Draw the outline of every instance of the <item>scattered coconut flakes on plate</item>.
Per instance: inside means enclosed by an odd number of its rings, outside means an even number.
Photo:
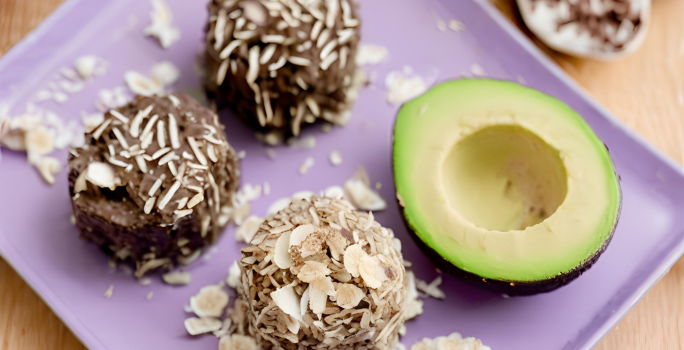
[[[154,292],[150,291],[147,295],[147,297],[146,295],[147,300],[151,300],[153,298],[154,294]]]
[[[424,281],[418,279],[416,282],[416,288],[427,295],[436,299],[445,299],[445,293],[438,287],[442,282],[442,276],[438,276],[429,284]]]
[[[152,71],[152,77],[163,85],[168,86],[174,84],[180,77],[180,70],[171,62],[167,61],[163,61],[158,63],[153,66]]]
[[[423,78],[416,74],[409,73],[402,71],[392,71],[386,75],[385,83],[387,90],[386,98],[389,103],[398,105],[408,101],[422,94],[427,90],[427,86]]]
[[[229,295],[218,285],[211,285],[201,288],[198,294],[190,298],[190,308],[198,317],[219,317],[222,315],[224,308],[228,305],[229,299]]]
[[[205,317],[199,318],[193,317],[185,320],[184,324],[187,331],[190,335],[198,335],[213,332],[219,330],[222,326],[223,323],[219,319],[211,317]]]
[[[91,55],[86,55],[77,58],[74,62],[74,66],[76,70],[82,79],[87,79],[91,77],[95,71],[98,61],[97,56]],[[71,79],[73,77],[68,77]]]
[[[260,217],[252,215],[246,218],[238,228],[235,235],[236,240],[241,242],[250,243],[250,242],[258,230],[264,219]]]
[[[424,302],[418,299],[419,295],[416,287],[415,276],[412,271],[406,270],[407,280],[407,284],[406,305],[405,320],[409,320],[414,318],[423,313],[423,306]]]
[[[353,205],[360,209],[371,211],[380,211],[387,208],[387,203],[380,195],[371,189],[367,174],[363,168],[361,167],[357,173],[351,178],[345,182],[344,186],[345,194]]]
[[[111,89],[103,89],[99,90],[97,100],[95,101],[95,105],[98,110],[102,112],[119,107],[125,105],[128,101],[128,97],[126,94],[126,88],[122,86],[118,86]]]
[[[241,271],[237,261],[234,261],[230,268],[229,269],[229,273],[227,278],[226,281],[227,284],[230,288],[237,289],[240,284],[241,280]]]
[[[55,180],[55,176],[61,169],[61,163],[56,158],[50,157],[40,157],[35,166],[36,166],[39,172],[43,178],[48,184],[52,185]]]
[[[341,155],[338,150],[334,150],[330,152],[329,157],[330,162],[335,166],[337,166],[341,164],[343,160]]]
[[[162,275],[162,278],[165,283],[172,285],[188,285],[191,281],[191,276],[190,272],[174,271]]]
[[[463,339],[460,333],[453,333],[448,336],[443,336],[432,339],[426,338],[419,342],[418,342],[411,346],[411,350],[491,350],[491,348],[482,344],[481,340],[471,337]]]
[[[312,157],[307,157],[304,162],[303,162],[299,168],[299,173],[302,175],[306,174],[310,168],[314,165],[314,158]]]
[[[461,22],[457,20],[453,19],[451,19],[448,23],[448,25],[449,29],[455,32],[457,32],[461,31],[465,29],[465,25]]]
[[[106,291],[105,290],[104,296],[105,298],[110,299],[112,297],[114,290],[114,285],[110,285]]]
[[[220,338],[219,346],[219,350],[258,350],[259,348],[255,340],[251,337],[244,335],[235,334],[231,335],[225,335]]]
[[[134,71],[127,71],[124,76],[124,80],[125,80],[128,87],[133,93],[145,96],[150,96],[164,93],[164,89],[163,85],[159,82],[144,75],[138,72]]]
[[[303,136],[298,138],[296,137],[292,137],[287,139],[287,145],[292,148],[314,149],[316,146],[316,138],[312,134],[307,136]]]
[[[368,65],[377,64],[383,62],[386,58],[388,54],[388,50],[384,47],[379,45],[369,44],[360,44],[358,50],[356,57],[356,64],[360,66],[364,65]]]
[[[150,13],[151,20],[151,24],[144,29],[144,34],[147,36],[152,36],[157,38],[164,49],[168,48],[180,39],[180,30],[177,28],[172,26],[172,14],[166,3],[162,0],[151,0],[155,11]]]
[[[345,194],[343,188],[339,186],[330,186],[323,191],[323,197],[333,198],[338,199],[343,199]]]

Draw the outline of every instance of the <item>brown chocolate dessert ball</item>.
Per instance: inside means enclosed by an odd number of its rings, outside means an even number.
[[[401,254],[396,247],[393,232],[377,223],[371,213],[355,211],[350,203],[340,199],[311,196],[303,199],[295,199],[284,209],[266,218],[249,246],[242,250],[243,256],[240,262],[241,276],[235,308],[247,317],[238,326],[238,331],[253,336],[262,349],[391,349],[397,340],[406,315],[408,281]]]
[[[69,184],[75,223],[84,239],[95,243],[116,260],[127,260],[136,263],[136,277],[159,267],[168,268],[191,261],[199,255],[202,248],[215,243],[228,219],[225,213],[231,208],[238,185],[239,167],[238,158],[226,139],[216,114],[185,94],[167,96],[137,97],[129,104],[106,113],[101,124],[86,133],[86,144],[82,148],[72,149],[69,161]]]
[[[230,106],[241,116],[254,123],[266,128],[286,128],[295,135],[299,133],[302,123],[312,123],[320,118],[336,124],[344,124],[349,118],[349,111],[364,80],[362,71],[357,74],[355,59],[359,37],[358,5],[352,0],[296,1],[214,0],[208,5],[210,16],[206,37],[206,89],[219,107]]]

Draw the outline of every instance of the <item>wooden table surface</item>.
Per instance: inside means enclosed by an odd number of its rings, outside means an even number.
[[[643,47],[633,55],[618,62],[604,63],[572,58],[543,49],[591,95],[630,127],[666,154],[681,164],[684,159],[684,0],[654,0],[650,31]],[[684,261],[680,260],[668,273],[595,349],[602,350],[655,350],[659,349],[684,350]],[[84,349],[82,345],[46,305],[12,269],[6,262],[0,259],[0,350],[63,349]],[[0,57],[56,8],[64,0],[0,0]],[[490,0],[520,28],[521,23],[511,0]]]

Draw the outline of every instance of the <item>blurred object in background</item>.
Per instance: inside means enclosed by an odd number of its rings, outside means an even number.
[[[591,58],[599,60],[616,60],[627,56],[637,50],[642,44],[646,36],[650,17],[651,0],[517,0],[518,5],[521,16],[529,30],[550,48],[563,53],[575,56]]]

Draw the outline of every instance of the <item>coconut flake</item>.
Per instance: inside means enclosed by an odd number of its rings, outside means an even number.
[[[151,24],[144,29],[144,34],[147,36],[152,36],[157,38],[164,49],[168,48],[180,39],[180,30],[177,28],[172,26],[172,13],[164,1],[160,0],[151,0],[155,11],[150,14],[151,20]]]
[[[211,317],[205,317],[199,318],[194,317],[185,319],[184,324],[187,331],[190,335],[196,335],[208,333],[216,331],[220,329],[222,325],[222,323],[219,319]]]
[[[359,303],[365,296],[365,293],[361,289],[356,286],[352,284],[347,284],[337,283],[336,294],[337,305],[345,309],[351,309],[356,307]]]
[[[162,275],[162,278],[165,283],[173,285],[185,285],[191,283],[191,276],[190,272],[173,271]]]
[[[97,64],[98,58],[93,55],[87,55],[79,57],[74,61],[74,65],[78,73],[83,79],[87,79],[91,77],[95,70]]]
[[[200,289],[199,293],[190,299],[190,307],[195,314],[200,317],[220,317],[229,301],[229,296],[219,285],[209,285]]]
[[[49,184],[53,184],[55,180],[55,176],[61,169],[61,163],[56,158],[50,157],[40,157],[37,162],[36,166],[39,172],[45,181]]]
[[[293,262],[289,250],[291,232],[288,231],[281,234],[281,235],[276,242],[274,256],[273,261],[279,268],[283,269],[287,269],[293,266]]]
[[[380,211],[386,209],[387,205],[384,199],[377,193],[370,188],[368,183],[359,178],[352,178],[345,183],[344,188],[346,194],[353,205],[360,209],[371,211]]]
[[[124,79],[128,87],[133,93],[145,96],[151,96],[164,93],[163,85],[155,80],[151,79],[144,75],[135,71],[127,71],[124,76]]]
[[[154,65],[152,69],[152,77],[163,85],[168,86],[174,84],[180,77],[180,70],[171,62],[167,61],[163,61]]]
[[[335,166],[337,166],[341,164],[343,160],[341,155],[338,150],[334,150],[330,152],[329,157],[330,162]]]
[[[307,136],[303,136],[299,138],[293,137],[287,139],[287,145],[293,148],[310,149],[314,149],[316,146],[316,140],[315,136],[311,135]]]
[[[236,334],[231,335],[226,335],[221,337],[219,344],[219,350],[258,350],[259,348],[254,338],[244,335]]]
[[[93,162],[88,164],[86,171],[85,179],[89,182],[99,187],[104,188],[108,188],[113,191],[117,185],[117,178],[115,169],[109,164],[101,162]]]
[[[249,244],[254,236],[258,231],[261,224],[263,223],[264,219],[260,217],[252,215],[246,218],[238,228],[236,231],[235,237],[237,241],[241,241]]]
[[[302,315],[300,309],[300,297],[296,293],[294,289],[291,285],[287,285],[289,286],[282,287],[273,292],[269,293],[271,297],[275,303],[283,312],[299,321],[303,322]]]
[[[230,288],[237,289],[240,284],[241,280],[241,271],[237,261],[234,261],[230,268],[229,269],[229,273],[227,278],[226,281],[227,284]]]
[[[289,247],[301,245],[308,236],[315,231],[314,225],[310,224],[304,224],[306,225],[301,225],[295,228],[292,232],[289,241]]]
[[[105,298],[110,299],[112,297],[114,290],[114,285],[110,285],[106,291],[105,290],[104,296]]]
[[[314,165],[314,158],[312,157],[307,157],[300,167],[299,169],[299,173],[302,175],[306,174],[310,168]]]
[[[360,66],[367,65],[377,64],[383,62],[386,58],[388,54],[387,48],[378,45],[368,44],[360,44],[356,57],[356,64]]]
[[[427,90],[427,86],[422,77],[418,75],[410,75],[400,71],[392,71],[386,76],[385,85],[386,83],[387,93],[386,98],[389,103],[394,104],[402,104],[422,94]]]
[[[442,282],[442,276],[437,276],[431,283],[427,283],[421,280],[417,280],[415,285],[417,289],[429,296],[438,299],[445,299],[446,295],[439,287]]]
[[[383,281],[388,279],[383,269],[380,265],[377,257],[371,257],[367,255],[363,256],[358,266],[358,271],[360,275],[368,287],[376,289],[381,287]]]

